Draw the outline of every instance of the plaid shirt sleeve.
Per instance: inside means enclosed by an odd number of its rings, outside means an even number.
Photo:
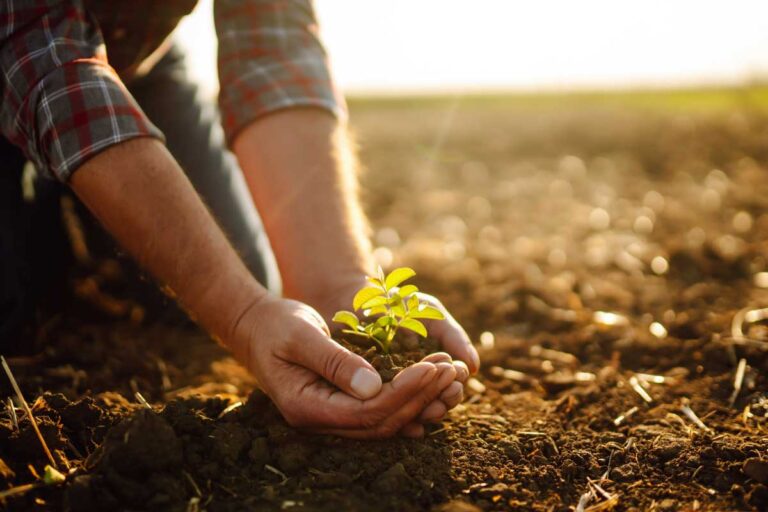
[[[8,0],[0,5],[0,64],[2,68],[0,120],[2,135],[21,148],[41,173],[66,181],[76,169],[92,156],[112,145],[137,137],[148,136],[162,138],[161,132],[150,123],[107,62],[103,41],[99,30],[89,18],[81,0]]]
[[[219,43],[218,62],[220,85],[219,101],[227,140],[231,144],[237,134],[248,124],[259,117],[284,108],[307,106],[322,108],[341,118],[347,116],[343,98],[336,88],[331,76],[325,51],[318,35],[318,26],[311,0],[216,0],[215,5],[215,20]]]

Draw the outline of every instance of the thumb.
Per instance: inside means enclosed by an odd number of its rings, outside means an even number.
[[[313,330],[312,335],[294,344],[298,346],[293,358],[296,363],[316,373],[339,388],[346,393],[364,400],[371,398],[378,394],[382,386],[382,381],[379,375],[371,365],[364,359],[345,348],[318,330]]]

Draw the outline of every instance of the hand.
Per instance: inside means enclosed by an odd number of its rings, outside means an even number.
[[[457,380],[444,391],[440,398],[426,407],[418,419],[422,423],[436,422],[442,419],[448,411],[463,401],[463,385],[471,374],[475,374],[479,370],[480,362],[479,357],[466,332],[436,297],[419,292],[419,298],[437,308],[444,314],[446,320],[422,320],[431,336],[435,337],[446,352],[432,354],[423,359],[422,362],[441,363],[450,363],[456,368]],[[348,309],[356,292],[367,283],[364,276],[348,281],[319,299],[313,301],[328,321],[337,310]],[[404,429],[402,434],[414,437],[423,435],[423,428],[418,422]]]
[[[232,330],[228,342],[235,355],[256,377],[261,387],[273,400],[289,424],[295,427],[353,438],[381,438],[394,436],[416,421],[441,394],[450,390],[457,376],[457,368],[442,356],[418,363],[400,372],[391,382],[383,384],[378,374],[368,362],[344,348],[330,338],[327,325],[315,310],[299,302],[266,296],[255,303],[244,313]],[[415,435],[406,429],[405,435]]]

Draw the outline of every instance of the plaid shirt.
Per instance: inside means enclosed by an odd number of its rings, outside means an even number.
[[[21,148],[39,171],[65,181],[86,160],[109,146],[137,137],[163,137],[147,118],[123,84],[163,51],[167,38],[183,16],[191,12],[198,0],[5,0],[0,5],[0,65],[2,69],[0,120],[2,135]],[[322,45],[318,37],[316,20],[310,0],[215,0],[214,15],[219,42],[218,63],[221,88],[219,100],[224,128],[230,143],[239,131],[256,118],[279,109],[295,106],[316,106],[343,116],[344,105],[333,84]]]

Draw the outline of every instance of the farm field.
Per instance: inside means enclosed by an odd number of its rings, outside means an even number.
[[[297,432],[285,424],[251,377],[202,333],[182,321],[158,322],[125,283],[126,265],[110,258],[72,272],[69,308],[46,320],[24,348],[6,357],[60,466],[75,469],[65,484],[33,490],[5,500],[7,510],[387,510],[430,510],[461,512],[480,510],[590,511],[611,510],[764,510],[768,508],[768,121],[768,87],[738,89],[471,97],[361,98],[350,100],[351,123],[360,147],[362,192],[378,260],[386,267],[414,267],[419,288],[440,297],[478,345],[484,367],[466,387],[465,400],[421,440],[354,441]],[[48,461],[28,420],[15,425],[6,407],[0,415],[0,491],[31,482]],[[12,396],[12,387],[3,376],[0,397]],[[152,411],[134,397],[137,391],[149,402]]]

